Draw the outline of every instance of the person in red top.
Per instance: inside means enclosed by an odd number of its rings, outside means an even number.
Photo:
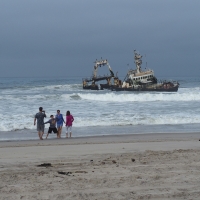
[[[70,134],[70,139],[72,135],[72,123],[74,120],[73,116],[70,114],[70,111],[67,111],[66,114],[66,138],[68,138],[68,130]]]

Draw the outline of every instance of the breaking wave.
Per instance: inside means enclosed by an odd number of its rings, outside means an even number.
[[[131,126],[140,125],[164,125],[168,124],[172,125],[183,124],[195,124],[199,123],[200,119],[200,116],[182,115],[183,116],[175,115],[171,115],[167,114],[151,116],[148,115],[144,116],[139,116],[136,114],[132,116],[130,115],[125,116],[123,115],[118,115],[118,119],[116,121],[116,116],[114,115],[110,115],[106,117],[102,118],[102,116],[99,116],[99,118],[97,114],[95,117],[89,116],[90,117],[78,116],[74,116],[75,120],[73,126],[78,127],[86,127],[107,126],[120,126],[133,125]],[[2,121],[3,117],[1,114],[0,119],[2,122],[0,125],[0,129],[1,131],[5,131],[28,130],[36,129],[36,128],[33,124],[33,116],[29,115],[18,115],[12,116],[6,121]],[[15,119],[19,119],[20,120],[15,120]],[[48,125],[46,125],[47,129]]]
[[[96,101],[113,102],[142,102],[161,101],[171,101],[175,102],[182,101],[200,101],[200,89],[198,92],[180,93],[136,93],[129,94],[131,93],[119,93],[113,92],[102,94],[97,94],[85,93],[87,94],[81,93],[75,93],[70,97],[76,96],[80,97],[80,99],[92,101]]]

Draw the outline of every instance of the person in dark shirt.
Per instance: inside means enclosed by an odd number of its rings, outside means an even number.
[[[45,111],[44,111],[42,107],[39,107],[39,111],[40,112],[36,113],[34,120],[34,125],[36,125],[36,119],[37,121],[37,127],[38,135],[41,140],[43,140],[42,135],[43,137],[44,131],[44,126],[45,128],[44,121],[44,117],[46,117]]]
[[[52,130],[55,134],[56,133],[58,132],[56,126],[56,120],[52,114],[50,117],[50,120],[49,120],[43,124],[51,123],[50,124],[47,135],[46,136],[46,140],[48,136],[51,132],[52,134]]]

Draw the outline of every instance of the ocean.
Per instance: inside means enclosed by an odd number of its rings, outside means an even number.
[[[176,80],[180,83],[180,87],[177,93],[151,92],[114,92],[107,90],[94,91],[82,89],[82,77],[62,77],[58,78],[52,77],[45,77],[41,78],[0,78],[0,141],[11,140],[30,140],[38,139],[36,128],[33,124],[34,116],[38,111],[38,107],[42,106],[47,114],[46,122],[51,114],[55,115],[57,109],[61,110],[61,114],[65,115],[67,110],[70,110],[75,120],[73,124],[73,136],[77,137],[118,134],[125,134],[136,133],[134,134],[151,133],[182,132],[199,132],[200,128],[200,108],[199,104],[200,100],[200,78],[196,77],[167,77],[168,80],[172,79]],[[55,134],[51,134],[49,138],[55,138]],[[63,128],[63,137],[65,132]],[[48,125],[45,126],[47,131]]]

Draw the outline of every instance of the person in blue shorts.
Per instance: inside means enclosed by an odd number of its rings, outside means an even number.
[[[56,113],[55,118],[57,123],[57,127],[58,133],[57,134],[57,138],[61,138],[62,129],[63,125],[63,121],[65,124],[64,118],[63,120],[63,116],[60,112],[60,110],[57,110],[57,115]]]

